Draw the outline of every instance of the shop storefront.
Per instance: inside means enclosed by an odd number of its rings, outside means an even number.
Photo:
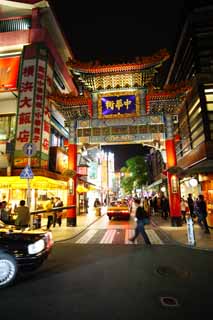
[[[66,181],[58,180],[42,176],[34,176],[34,178],[30,179],[31,199],[31,211],[41,209],[45,209],[45,205],[48,199],[56,196],[60,197],[65,206],[67,201],[67,195],[68,187]],[[15,206],[17,206],[22,199],[26,200],[28,188],[27,183],[27,179],[22,179],[18,176],[12,176],[8,177],[0,177],[0,200],[6,200],[8,203],[8,207],[12,208],[12,212]]]

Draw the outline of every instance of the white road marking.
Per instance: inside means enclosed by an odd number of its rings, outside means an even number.
[[[76,241],[76,243],[88,243],[91,238],[96,234],[97,230],[88,230],[81,238]]]
[[[116,230],[107,230],[107,231],[101,240],[100,243],[112,243],[114,237],[116,233]]]
[[[117,229],[109,229],[111,230],[106,230],[106,231],[101,240],[96,243],[105,244],[109,243],[108,244],[112,243],[118,231]],[[89,243],[89,242],[99,230],[95,229],[89,229],[86,233],[79,238],[75,243],[82,244],[84,244]],[[147,229],[146,231],[151,243],[154,244],[163,244],[163,242],[154,230],[150,229]],[[128,240],[134,236],[135,232],[135,230],[133,229],[126,229],[125,232],[124,244],[138,244],[137,238],[134,243]]]
[[[129,238],[132,238],[134,236],[135,232],[135,230],[133,229],[127,229],[125,233],[125,244],[134,244],[133,242],[129,241]],[[135,245],[136,243],[137,245],[137,238],[135,241]]]
[[[163,243],[159,237],[154,230],[149,229],[147,230],[146,231],[146,232],[149,238],[151,243],[154,244],[163,244]]]

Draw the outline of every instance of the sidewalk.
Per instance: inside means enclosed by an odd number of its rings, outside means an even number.
[[[67,227],[66,222],[67,224],[67,222],[66,218],[62,219],[62,224],[60,228],[57,224],[55,228],[51,227],[51,230],[53,237],[54,242],[58,242],[62,241],[67,240],[74,237],[79,234],[83,231],[90,225],[99,219],[100,219],[101,216],[96,216],[95,211],[92,211],[86,214],[77,215],[76,220],[76,226],[71,227]],[[46,218],[42,218],[42,228],[46,228],[47,223],[47,219]]]
[[[156,216],[152,216],[152,221],[163,231],[179,244],[182,245],[189,246],[188,242],[187,229],[187,225],[186,223],[184,224],[180,227],[175,227],[171,226],[171,222],[169,218],[166,220],[162,219],[160,216],[154,215]],[[211,234],[205,234],[204,232],[196,222],[194,224],[194,230],[196,245],[192,247],[199,249],[213,250],[213,230],[209,227],[210,233]]]
[[[58,242],[67,240],[74,237],[79,234],[96,221],[102,217],[100,216],[96,216],[95,211],[91,210],[86,214],[77,215],[77,226],[73,227],[66,227],[66,218],[62,219],[62,225],[60,228],[58,225],[54,228],[51,228],[52,233],[54,242]],[[171,226],[170,219],[166,220],[162,219],[160,216],[154,215],[152,219],[153,224],[160,228],[164,232],[180,245],[189,246],[188,242],[187,231],[187,225],[183,223],[183,226],[179,227],[175,227]],[[204,232],[196,222],[194,226],[195,237],[196,245],[192,247],[194,248],[206,250],[213,250],[213,230],[210,228],[210,234],[205,234]],[[46,227],[47,219],[42,218],[42,227]],[[104,213],[102,211],[102,216]]]

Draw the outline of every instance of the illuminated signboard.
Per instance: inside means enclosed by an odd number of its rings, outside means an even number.
[[[139,100],[139,94],[136,94],[136,92],[127,91],[127,92],[112,93],[103,95],[99,95],[98,100],[98,117],[101,118],[119,118],[132,117],[139,116],[140,105]]]
[[[19,70],[20,56],[14,56],[14,57],[0,58],[0,91],[5,91],[16,90],[17,88],[18,72]]]

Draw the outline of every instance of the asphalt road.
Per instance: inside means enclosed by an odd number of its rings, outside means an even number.
[[[213,253],[209,251],[203,251],[179,246],[167,245],[153,245],[153,247],[124,245],[87,245],[71,244],[68,240],[67,242],[55,244],[52,254],[39,271],[32,275],[18,280],[14,286],[0,290],[0,311],[1,319],[18,319],[27,320],[49,319],[53,320],[76,319],[114,319],[173,319],[200,319],[207,315],[212,316],[213,283],[212,278]],[[164,297],[170,297],[175,299],[161,299]],[[170,304],[165,306],[161,302]]]

